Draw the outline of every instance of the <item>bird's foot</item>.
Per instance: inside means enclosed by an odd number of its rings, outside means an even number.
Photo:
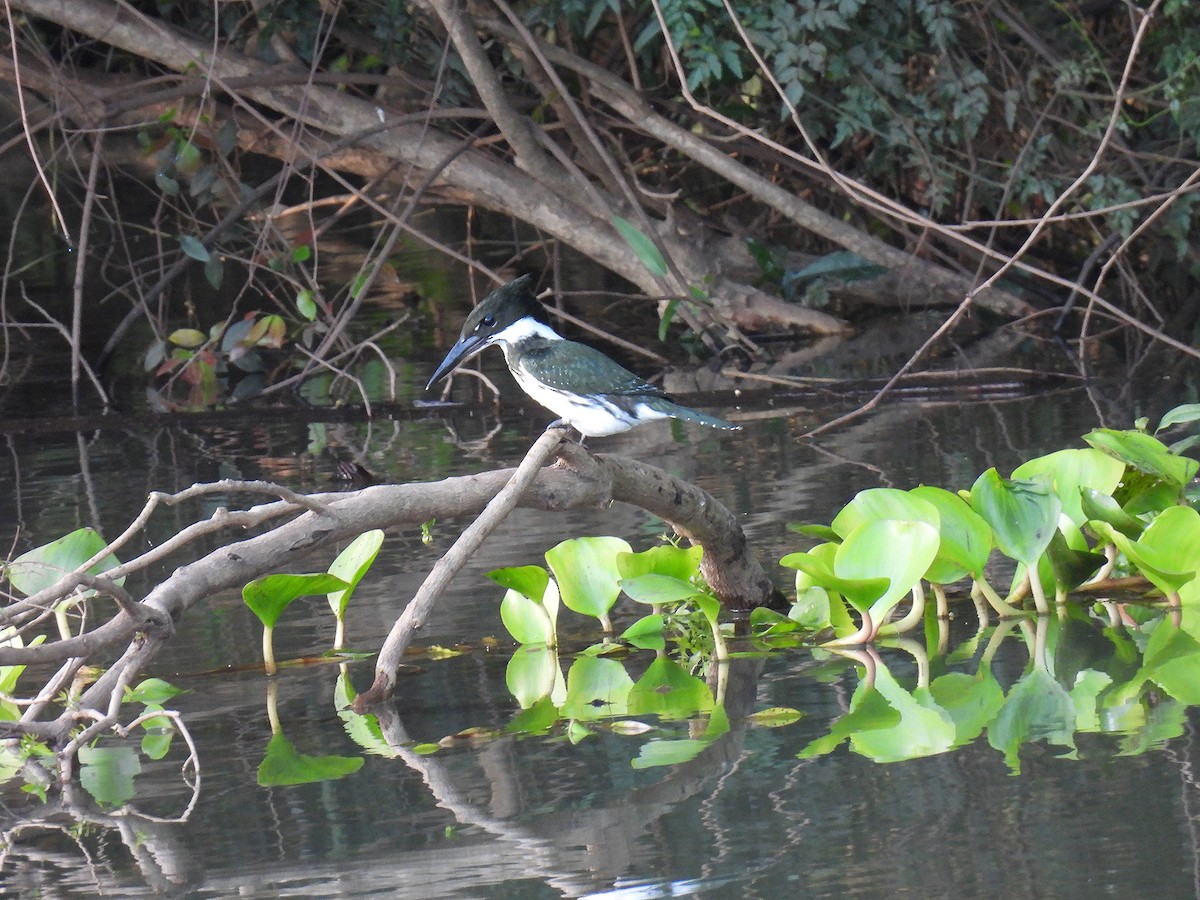
[[[585,437],[563,418],[559,418],[550,423],[547,428],[559,429],[567,432],[564,438],[566,440],[571,440],[578,443],[580,447],[584,446]],[[578,436],[577,442],[571,438],[572,431]]]

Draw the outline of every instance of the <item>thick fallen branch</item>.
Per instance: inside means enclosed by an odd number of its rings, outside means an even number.
[[[177,623],[187,609],[220,591],[235,590],[263,574],[286,570],[299,571],[313,551],[350,539],[369,529],[418,525],[434,516],[440,519],[478,514],[511,480],[515,470],[509,469],[421,484],[377,485],[353,492],[317,494],[306,497],[307,512],[292,501],[279,500],[241,513],[217,511],[221,517],[253,516],[263,523],[279,513],[298,512],[297,516],[265,533],[226,545],[178,569],[149,592],[140,605],[150,616],[137,623],[122,611],[92,631],[68,640],[31,647],[0,647],[0,665],[52,663],[83,655],[94,656],[123,643],[128,645],[119,659],[84,693],[75,707],[51,721],[24,721],[20,727],[61,743],[79,720],[80,711],[108,709],[112,694],[126,672],[143,670],[172,636],[171,622]],[[746,538],[732,513],[706,492],[651,465],[617,456],[595,456],[576,444],[562,445],[557,464],[541,469],[520,498],[520,506],[558,512],[581,506],[598,507],[616,500],[636,505],[668,522],[681,535],[705,548],[703,572],[719,598],[730,609],[744,610],[773,602],[777,591],[747,545]]]

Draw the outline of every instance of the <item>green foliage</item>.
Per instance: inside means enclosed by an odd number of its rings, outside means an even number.
[[[29,596],[52,586],[64,576],[76,570],[106,547],[106,542],[94,529],[83,527],[49,543],[24,553],[5,565],[0,571],[15,589]],[[109,554],[86,570],[87,574],[98,575],[118,565],[119,561],[114,555]],[[119,578],[116,582],[121,583],[125,579]]]
[[[810,550],[786,555],[780,564],[797,569],[795,602],[787,617],[757,612],[750,623],[761,638],[776,638],[802,626],[810,630],[834,629],[833,646],[869,643],[878,635],[905,631],[920,625],[924,579],[940,586],[969,578],[974,588],[1002,617],[1020,614],[1016,606],[1029,591],[1040,613],[1047,613],[1051,590],[1058,603],[1108,565],[1108,555],[1158,588],[1171,605],[1200,605],[1200,512],[1181,503],[1200,463],[1182,456],[1143,430],[1096,429],[1084,437],[1092,448],[1063,450],[1030,460],[1015,469],[1011,480],[989,468],[960,496],[930,485],[911,490],[871,489],[858,493],[834,518],[831,526],[794,526],[794,530],[825,541]],[[990,586],[984,570],[994,547],[1018,564],[1013,590],[1004,599]],[[1158,429],[1200,421],[1200,407],[1184,406],[1167,413]],[[910,589],[914,595],[914,611],[898,622],[885,622],[894,607]],[[864,616],[858,630],[848,622],[838,598]]]

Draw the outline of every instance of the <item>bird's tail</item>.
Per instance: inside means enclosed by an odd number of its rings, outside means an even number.
[[[656,398],[650,405],[667,416],[679,419],[698,423],[706,426],[724,430],[742,430],[741,426],[713,416],[677,404],[669,400]]]

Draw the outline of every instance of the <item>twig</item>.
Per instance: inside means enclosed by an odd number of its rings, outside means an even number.
[[[550,426],[534,444],[503,489],[490,501],[478,517],[436,563],[389,633],[377,659],[375,680],[370,689],[357,697],[354,703],[355,710],[362,711],[389,698],[394,690],[397,670],[405,650],[454,576],[466,563],[487,537],[513,509],[546,461],[563,440],[564,432],[561,427]]]

